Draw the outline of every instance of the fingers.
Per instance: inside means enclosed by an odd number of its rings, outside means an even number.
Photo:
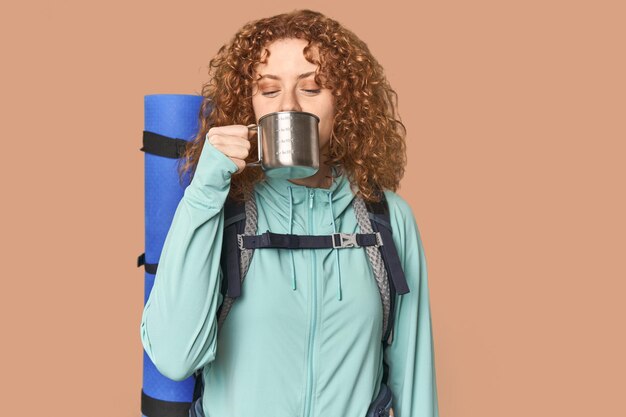
[[[245,159],[249,154],[250,149],[250,145],[247,140],[234,137],[224,137],[221,136],[217,137],[209,137],[209,141],[215,148],[219,150],[227,156],[231,158]]]
[[[217,133],[222,134],[235,136],[246,137],[248,130],[247,126],[241,125],[229,125],[225,126],[213,127],[209,129],[209,135],[213,133]]]
[[[246,163],[243,159],[231,158],[230,159],[237,165],[238,169],[236,172],[236,174],[238,174],[242,172],[246,167]]]
[[[236,164],[239,169],[237,173],[242,172],[246,165],[244,160],[248,157],[250,150],[250,143],[248,138],[256,133],[244,125],[228,125],[230,126],[212,127],[207,134],[207,140],[217,149],[232,160]]]

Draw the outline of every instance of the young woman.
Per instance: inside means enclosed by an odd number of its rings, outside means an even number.
[[[184,380],[201,368],[204,382],[202,410],[206,416],[241,417],[363,417],[386,384],[393,394],[392,409],[398,417],[437,417],[438,409],[426,264],[420,234],[409,205],[395,193],[405,166],[405,130],[397,115],[395,94],[365,43],[335,21],[313,11],[301,10],[247,23],[210,63],[210,81],[204,86],[200,133],[188,147],[182,172],[191,170],[193,177],[177,209],[161,254],[156,280],[142,317],[141,337],[146,352],[163,375],[175,380]],[[232,305],[226,319],[218,326],[217,312],[225,298],[220,289],[223,271],[221,267],[225,200],[255,200],[257,208],[256,230],[285,234],[322,235],[361,233],[353,205],[357,197],[365,201],[379,201],[381,189],[388,204],[393,239],[410,292],[395,295],[393,342],[382,344],[384,319],[380,293],[365,248],[335,249],[255,249],[240,295]],[[312,177],[288,180],[265,177],[259,167],[246,167],[246,162],[254,161],[256,142],[246,125],[257,123],[263,115],[281,111],[309,112],[319,117],[320,170]]]

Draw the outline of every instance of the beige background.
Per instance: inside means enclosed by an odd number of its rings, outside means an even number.
[[[2,415],[139,417],[142,361],[139,327],[143,296],[143,273],[134,263],[144,244],[143,155],[140,151],[144,95],[159,93],[198,94],[211,56],[246,21],[302,7],[323,11],[360,35],[383,65],[400,98],[400,111],[409,133],[409,165],[400,193],[411,203],[423,236],[429,270],[441,415],[450,417],[551,416],[626,416],[623,399],[626,375],[624,325],[626,203],[624,199],[626,119],[625,9],[621,1],[393,1],[241,2],[186,2],[118,1],[34,2],[1,6],[2,214],[1,313]]]

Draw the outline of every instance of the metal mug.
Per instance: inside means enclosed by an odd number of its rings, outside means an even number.
[[[294,179],[308,177],[315,174],[319,169],[319,118],[312,113],[293,111],[284,111],[266,114],[259,119],[258,123],[247,126],[251,130],[256,130],[257,136],[258,160],[247,164],[247,166],[261,166],[267,176],[273,178]]]

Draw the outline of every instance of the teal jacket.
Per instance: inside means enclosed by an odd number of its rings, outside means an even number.
[[[241,292],[219,332],[217,328],[216,312],[222,300],[220,260],[224,219],[223,206],[229,192],[231,175],[237,170],[236,164],[206,141],[195,174],[177,208],[162,251],[153,289],[144,308],[141,324],[141,340],[148,355],[162,375],[174,380],[185,380],[202,366],[205,385],[203,404],[206,417],[364,417],[371,402],[377,395],[382,377],[384,356],[390,368],[389,380],[396,417],[438,417],[432,329],[425,257],[420,235],[409,205],[396,193],[384,191],[389,205],[394,239],[411,292],[397,296],[393,344],[382,349],[382,304],[376,282],[364,248],[299,250],[261,249],[255,251]],[[315,235],[360,232],[351,203],[354,196],[350,182],[340,175],[329,189],[302,187],[286,180],[268,179],[254,187],[258,210],[258,231]]]

